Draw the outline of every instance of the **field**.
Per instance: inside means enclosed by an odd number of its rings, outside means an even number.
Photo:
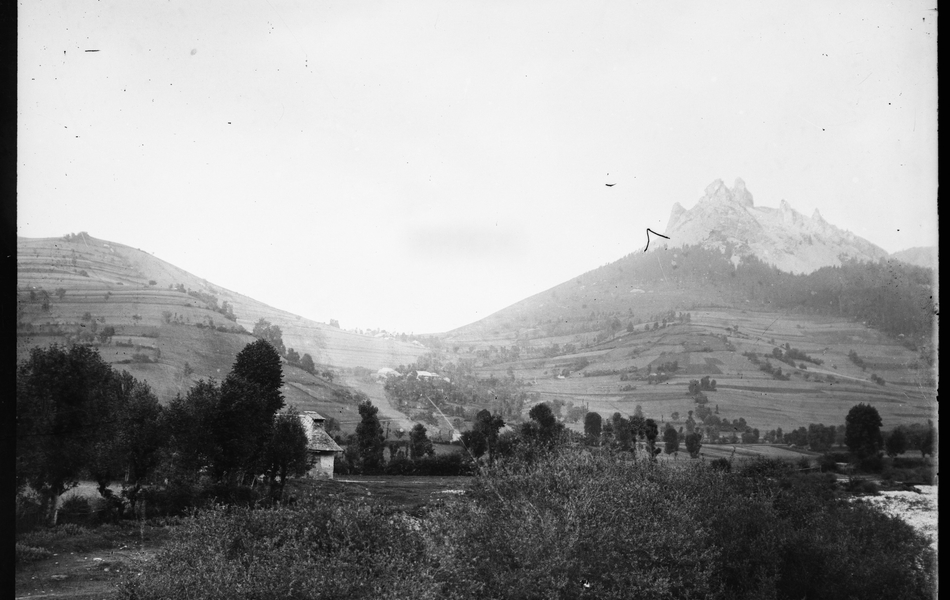
[[[577,353],[496,364],[479,368],[479,374],[503,377],[508,369],[528,383],[527,389],[542,401],[567,400],[608,417],[616,411],[629,416],[639,404],[645,416],[679,427],[696,404],[687,391],[689,381],[708,375],[717,382],[717,391],[705,391],[710,408],[718,408],[719,417],[731,421],[740,417],[762,433],[780,427],[787,431],[813,423],[842,424],[849,409],[859,402],[871,403],[881,413],[885,430],[900,424],[922,423],[935,418],[936,397],[930,369],[923,367],[920,355],[877,331],[843,319],[749,310],[706,309],[691,310],[691,323],[676,323],[654,331],[623,332],[608,341],[581,348],[582,336],[572,341],[580,348]],[[759,370],[744,354],[752,352],[763,362],[766,355],[787,344],[822,362],[821,366],[797,360],[794,367],[772,359],[773,366],[780,366],[791,378],[782,382]],[[654,385],[646,381],[645,373],[674,360],[680,367],[669,380]],[[622,372],[635,369],[638,377],[622,381],[619,375],[584,376],[585,372],[612,370]],[[867,363],[866,371],[853,364],[847,356],[852,349]],[[532,347],[546,347],[552,338],[531,339]],[[872,372],[887,381],[883,386],[869,380]],[[583,358],[590,363],[579,371],[570,368]],[[557,377],[565,367],[572,371],[567,377]],[[582,422],[568,425],[576,431],[582,430]],[[674,411],[680,414],[679,420],[670,419]]]
[[[117,331],[111,341],[100,346],[103,356],[113,363],[131,358],[132,354],[144,354],[153,362],[122,365],[136,377],[148,381],[164,403],[197,378],[224,377],[236,353],[253,338],[247,333],[224,332],[215,328],[251,331],[261,317],[281,328],[285,346],[311,355],[316,363],[336,368],[362,366],[373,369],[412,362],[426,350],[415,344],[385,337],[377,338],[305,319],[213,284],[138,249],[82,235],[73,238],[17,239],[17,356],[20,361],[32,346],[66,342],[68,337],[99,333],[109,325]],[[235,320],[228,320],[220,310],[226,301],[232,308]],[[184,374],[186,361],[193,372]],[[43,304],[44,292],[49,295],[47,305]]]

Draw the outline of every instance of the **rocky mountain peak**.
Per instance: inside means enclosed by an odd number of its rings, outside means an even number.
[[[840,265],[843,259],[875,260],[888,256],[884,250],[865,240],[826,222],[816,210],[810,219],[798,212],[784,199],[780,200],[778,208],[755,207],[751,193],[741,178],[737,178],[731,190],[719,178],[705,187],[705,193],[692,209],[687,210],[677,202],[673,207],[665,235],[671,238],[658,246],[673,247],[698,244],[732,253],[735,260],[752,255],[783,270],[795,273],[807,273],[824,266]]]
[[[732,191],[735,201],[743,206],[752,208],[754,206],[752,194],[746,189],[745,182],[740,178],[736,178]]]
[[[711,202],[731,205],[733,204],[744,207],[753,207],[753,200],[752,195],[747,189],[745,183],[741,178],[737,178],[732,189],[728,188],[721,179],[717,179],[706,187],[704,197],[700,199],[700,202]]]

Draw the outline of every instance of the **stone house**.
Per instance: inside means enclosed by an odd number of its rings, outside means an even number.
[[[324,477],[333,478],[334,468],[334,459],[337,453],[342,453],[344,449],[337,445],[324,428],[325,417],[314,411],[303,411],[299,416],[306,432],[308,439],[308,460],[310,467],[307,474],[308,477]]]

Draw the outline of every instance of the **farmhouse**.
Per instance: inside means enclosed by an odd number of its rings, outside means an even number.
[[[299,416],[307,435],[309,441],[308,446],[309,470],[307,476],[312,477],[324,477],[333,478],[334,468],[334,459],[337,453],[343,452],[342,448],[338,446],[324,429],[325,418],[317,412],[311,411],[304,411]]]

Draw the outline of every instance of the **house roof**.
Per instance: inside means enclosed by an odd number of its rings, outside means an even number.
[[[303,411],[301,414],[311,418],[315,421],[325,421],[325,417],[324,417],[315,411]]]
[[[343,452],[343,449],[338,445],[337,445],[327,432],[321,428],[315,427],[311,433],[310,441],[308,445],[308,450],[323,452]]]

